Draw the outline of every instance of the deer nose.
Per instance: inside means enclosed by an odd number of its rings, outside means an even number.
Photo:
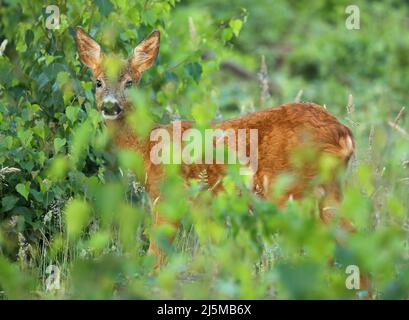
[[[106,112],[111,113],[115,111],[120,108],[118,103],[117,102],[107,101],[102,104],[102,110]]]
[[[120,105],[117,100],[112,99],[108,99],[103,102],[101,107],[103,116],[108,118],[109,117],[110,118],[119,116],[122,112],[122,109]]]

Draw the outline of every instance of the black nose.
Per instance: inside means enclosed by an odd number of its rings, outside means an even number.
[[[102,104],[102,111],[107,115],[118,115],[122,110],[119,104],[120,103],[115,102],[107,101]]]

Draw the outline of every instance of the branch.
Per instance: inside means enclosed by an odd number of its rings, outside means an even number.
[[[236,62],[231,60],[224,60],[220,62],[220,69],[229,72],[238,77],[246,81],[259,81],[258,73],[247,69]],[[268,89],[268,94],[272,96],[277,92],[277,85],[271,80],[267,79]],[[213,59],[216,57],[215,52],[211,50],[206,50],[202,55],[202,59],[205,60]]]
[[[397,124],[391,121],[388,121],[389,126],[391,127],[401,134],[405,139],[409,140],[409,134],[405,129],[401,127]]]
[[[409,133],[403,128],[398,125],[398,123],[402,116],[405,110],[405,107],[402,107],[398,114],[393,122],[389,120],[388,122],[389,126],[390,126],[402,135],[405,139],[409,140]]]

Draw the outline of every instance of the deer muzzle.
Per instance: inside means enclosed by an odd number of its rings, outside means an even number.
[[[104,119],[113,120],[115,120],[122,116],[123,110],[123,109],[119,103],[118,100],[110,96],[108,96],[108,97],[104,99],[101,108],[101,112]]]

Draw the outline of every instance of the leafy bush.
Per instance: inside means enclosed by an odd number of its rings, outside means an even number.
[[[8,41],[0,60],[0,295],[4,299],[27,298],[280,298],[365,298],[365,290],[348,290],[345,285],[347,265],[356,265],[371,276],[376,298],[405,298],[409,297],[408,240],[408,117],[395,118],[402,105],[408,100],[409,66],[407,56],[409,40],[400,36],[409,8],[405,1],[378,2],[356,1],[361,10],[361,29],[351,31],[344,27],[346,1],[258,1],[242,0],[231,3],[210,0],[178,2],[163,0],[136,2],[109,0],[76,2],[56,1],[61,13],[59,29],[47,29],[47,8],[28,0],[4,2],[0,10],[0,41]],[[140,112],[134,117],[136,130],[144,131],[144,125],[153,121],[166,123],[173,119],[188,118],[204,123],[215,118],[226,117],[293,100],[301,88],[305,98],[324,105],[353,129],[358,145],[357,159],[347,180],[340,213],[354,222],[359,231],[355,235],[342,234],[335,225],[325,226],[317,219],[316,200],[313,196],[298,202],[289,201],[282,209],[249,193],[235,167],[223,181],[226,190],[214,196],[201,181],[193,181],[187,191],[181,184],[178,172],[170,167],[164,187],[164,210],[183,222],[173,247],[163,241],[163,235],[173,231],[165,227],[153,234],[169,253],[168,262],[160,272],[152,274],[153,259],[147,253],[152,204],[144,189],[144,173],[138,154],[113,149],[109,135],[95,107],[94,86],[90,74],[77,57],[73,35],[76,25],[81,25],[102,44],[103,48],[127,56],[135,45],[155,27],[162,33],[161,50],[155,66],[145,74],[135,95]],[[265,56],[269,73],[263,78],[270,83],[270,90],[260,90],[257,75],[261,54]],[[232,61],[252,76],[238,79],[229,72]],[[347,95],[354,93],[355,111],[346,112]],[[253,217],[248,214],[248,202],[253,204]],[[335,265],[327,264],[333,256]]]

